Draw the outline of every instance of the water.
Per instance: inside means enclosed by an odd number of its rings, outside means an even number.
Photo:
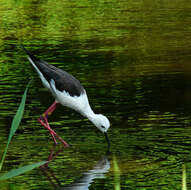
[[[117,189],[117,185],[122,189],[154,190],[159,189],[181,189],[182,177],[182,169],[186,167],[187,186],[190,187],[190,173],[191,167],[190,152],[191,148],[190,107],[191,86],[190,51],[191,44],[190,35],[191,5],[189,1],[148,1],[144,2],[136,1],[131,2],[121,1],[69,1],[16,1],[11,0],[0,3],[0,16],[1,20],[0,37],[0,148],[1,155],[6,143],[12,118],[16,111],[25,88],[30,78],[34,78],[28,93],[25,112],[21,125],[10,145],[2,173],[26,165],[47,159],[53,154],[53,160],[45,167],[37,169],[23,175],[5,181],[0,184],[1,189],[75,189],[80,190]],[[50,118],[50,123],[53,129],[68,142],[73,146],[65,150],[61,145],[54,147],[52,139],[48,133],[37,121],[39,117],[53,101],[50,93],[44,89],[38,77],[27,60],[26,56],[19,46],[21,42],[35,54],[41,58],[69,72],[79,79],[86,89],[88,94],[90,103],[95,112],[105,114],[110,120],[112,125],[109,134],[111,142],[111,154],[107,154],[107,147],[104,137],[89,121],[73,111],[60,105]]]

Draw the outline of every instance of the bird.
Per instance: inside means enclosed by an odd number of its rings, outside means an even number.
[[[110,123],[109,119],[105,116],[101,114],[96,114],[92,109],[89,103],[88,97],[85,89],[78,79],[77,80],[74,76],[63,70],[50,64],[34,55],[21,44],[21,47],[27,55],[28,60],[32,65],[38,74],[41,80],[43,85],[50,91],[53,96],[55,100],[51,105],[38,119],[41,125],[45,127],[50,133],[55,144],[57,144],[56,137],[65,147],[69,147],[69,144],[60,137],[50,126],[48,122],[48,118],[53,112],[58,104],[68,107],[75,111],[79,113],[83,116],[89,119],[94,125],[100,131],[104,134],[106,141],[108,145],[108,150],[110,147],[110,141],[107,132],[110,127]]]

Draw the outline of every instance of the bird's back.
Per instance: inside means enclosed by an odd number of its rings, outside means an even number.
[[[50,83],[51,80],[54,80],[55,84],[57,90],[62,91],[60,92],[64,91],[68,92],[71,96],[80,96],[84,91],[84,89],[80,82],[74,77],[70,74],[65,71],[60,69],[41,60],[41,61],[36,64],[36,65],[43,75],[48,82]]]
[[[32,64],[35,69],[36,69],[40,76],[41,76],[41,73],[46,80],[45,82],[42,78],[41,78],[46,87],[50,86],[50,82],[52,80],[54,80],[55,85],[56,89],[62,92],[63,91],[64,91],[70,94],[70,96],[79,96],[84,93],[84,89],[80,82],[73,76],[65,71],[54,66],[49,64],[46,62],[40,59],[35,56],[30,52],[23,47],[23,48],[28,55],[29,56],[29,60]],[[48,83],[49,85],[47,85],[47,81]]]

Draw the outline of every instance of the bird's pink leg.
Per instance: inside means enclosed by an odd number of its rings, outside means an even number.
[[[41,124],[43,126],[47,129],[48,129],[53,139],[55,144],[57,144],[57,143],[56,139],[54,135],[56,135],[53,133],[55,133],[50,127],[48,123],[45,123],[43,122],[44,118],[43,119],[39,118],[38,120]]]
[[[47,129],[48,129],[56,145],[57,143],[56,138],[54,137],[56,137],[63,143],[65,147],[66,147],[70,146],[58,135],[57,135],[55,131],[51,129],[50,125],[49,127],[48,119],[47,119],[49,115],[53,114],[52,113],[56,108],[56,106],[57,102],[55,101],[42,115],[38,120],[41,124],[42,125]]]
[[[54,103],[42,114],[44,118],[45,116],[46,118],[50,115],[52,114],[52,113],[56,108],[57,103],[55,100]]]
[[[54,137],[53,140],[56,141],[55,136],[63,143],[65,147],[68,147],[69,146],[60,136],[56,134],[56,132],[52,129],[51,128],[49,125],[47,118],[46,116],[44,119],[46,124],[46,128],[50,131],[50,134]],[[54,143],[57,144],[57,143],[58,142]]]

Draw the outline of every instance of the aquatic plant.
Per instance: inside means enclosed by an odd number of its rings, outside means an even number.
[[[12,121],[12,122],[9,135],[6,147],[5,148],[1,161],[0,166],[0,170],[1,170],[5,159],[9,144],[10,144],[11,140],[19,126],[22,118],[23,116],[25,105],[26,99],[28,88],[31,82],[30,80],[26,88],[22,97],[21,102],[17,111]]]
[[[113,158],[113,164],[114,178],[114,189],[116,190],[120,190],[121,189],[120,186],[120,171],[115,155]]]
[[[187,186],[186,177],[187,179],[186,170],[186,166],[187,165],[183,164],[182,169],[182,190],[187,190]]]
[[[8,139],[3,155],[0,164],[0,172],[1,170],[3,165],[8,149],[10,143],[12,138],[14,135],[20,124],[21,120],[23,116],[25,105],[27,94],[28,89],[30,84],[32,80],[30,80],[26,88],[22,97],[21,102],[17,111],[14,117],[12,122]],[[0,180],[3,180],[8,179],[26,172],[31,170],[42,165],[46,163],[46,161],[42,161],[42,162],[35,163],[30,165],[24,166],[20,168],[16,169],[14,169],[6,173],[1,176],[0,175]]]

